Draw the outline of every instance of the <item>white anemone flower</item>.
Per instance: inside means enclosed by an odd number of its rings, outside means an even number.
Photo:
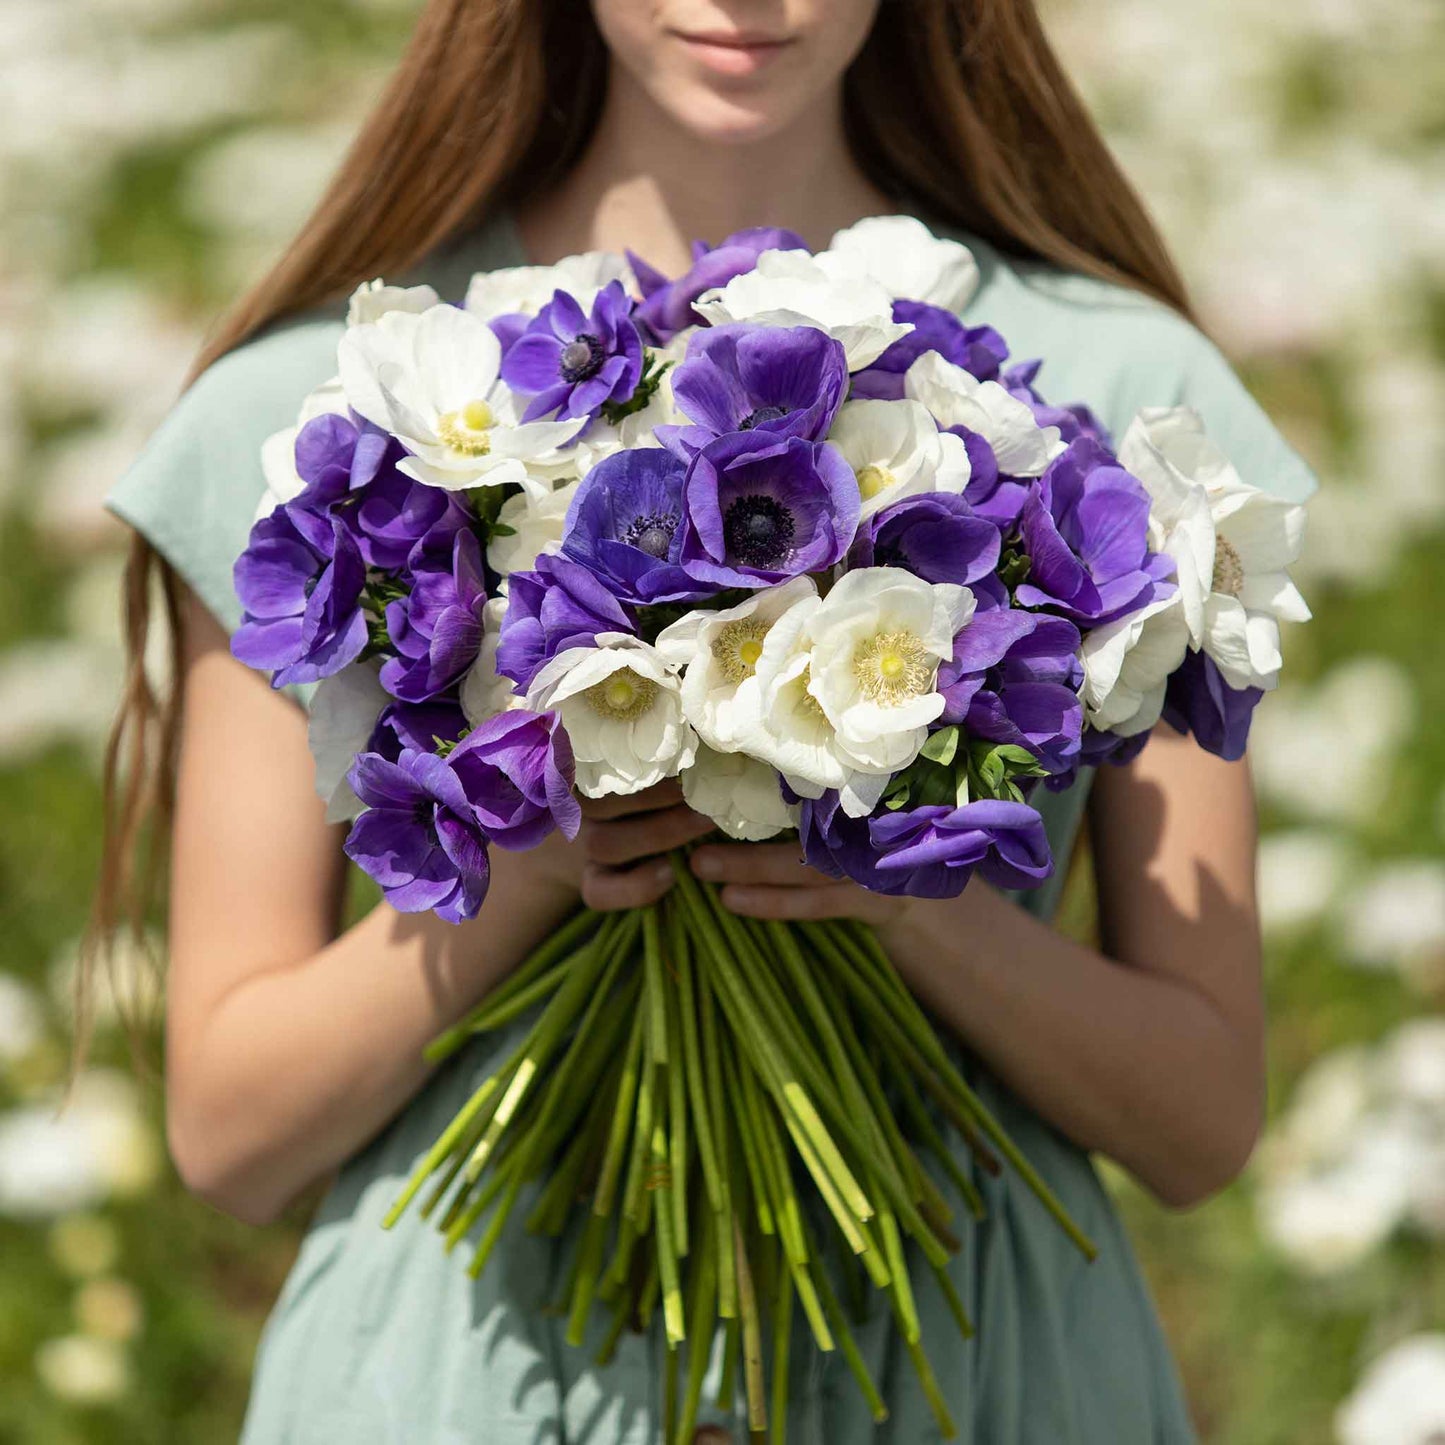
[[[507,597],[488,598],[482,609],[482,640],[478,656],[464,676],[459,688],[459,701],[468,723],[474,727],[501,712],[525,706],[525,698],[517,693],[511,680],[497,672],[496,659],[502,621],[506,613]]]
[[[955,584],[931,584],[896,568],[874,567],[847,572],[820,601],[802,598],[773,625],[756,667],[759,722],[746,733],[744,747],[778,767],[796,791],[811,797],[830,787],[839,788],[846,814],[860,817],[872,809],[891,775],[913,761],[945,704],[936,687],[937,666],[952,655],[954,637],[970,620],[976,603],[971,589]]]
[[[1084,677],[1081,693],[1086,720],[1096,728],[1131,737],[1152,728],[1162,715],[1169,676],[1179,667],[1189,646],[1189,629],[1175,593],[1119,620],[1085,633],[1080,651]]]
[[[638,792],[689,767],[695,756],[698,738],[683,714],[679,679],[656,648],[627,633],[600,633],[594,647],[567,648],[539,670],[528,691],[525,705],[537,711],[556,710],[568,735],[575,759],[577,788],[587,797]]]
[[[853,260],[872,279],[885,287],[892,298],[926,302],[950,311],[960,311],[977,291],[981,274],[972,252],[960,242],[936,236],[919,218],[906,215],[868,217],[834,234],[828,251]]]
[[[1040,426],[1030,408],[995,381],[981,381],[935,351],[926,351],[912,363],[905,374],[905,396],[922,403],[942,428],[961,425],[985,438],[994,452],[1000,472],[1013,477],[1036,477],[1042,474],[1052,459],[1066,449],[1057,426]]]
[[[712,820],[721,831],[738,840],[752,841],[766,839],[796,825],[798,808],[783,801],[778,773],[773,767],[742,752],[722,752],[700,743],[692,764],[679,775],[686,805]]]
[[[849,571],[834,585],[811,620],[811,679],[808,687],[834,728],[840,743],[859,768],[873,773],[891,773],[913,761],[945,704],[935,687],[938,665],[952,656],[954,638],[972,618],[976,603],[971,589],[952,583],[930,583],[896,568],[876,567]]]
[[[326,804],[326,822],[336,823],[356,818],[364,808],[345,777],[357,754],[365,749],[381,710],[390,699],[379,681],[379,662],[374,659],[360,660],[319,681],[310,701],[308,721],[308,745],[315,761],[315,789]]]
[[[681,692],[685,716],[705,743],[720,751],[731,752],[757,712],[757,687],[753,679],[766,637],[773,624],[801,598],[818,596],[811,577],[799,576],[780,585],[754,592],[735,606],[718,610],[693,610],[667,627],[657,636],[656,647],[670,665],[684,671]]]
[[[700,295],[693,307],[712,325],[744,321],[781,326],[809,326],[826,332],[843,346],[850,371],[855,371],[875,361],[892,343],[913,329],[911,325],[892,321],[892,299],[886,287],[869,277],[855,256],[826,251],[815,256],[803,250],[772,250],[761,252],[754,269]]]
[[[1354,1390],[1335,1413],[1335,1434],[1339,1445],[1431,1445],[1445,1438],[1445,1332],[1411,1335],[1392,1346],[1369,1365]]]
[[[1181,603],[1190,626],[1192,646],[1210,656],[1231,688],[1275,688],[1281,664],[1279,622],[1309,620],[1310,611],[1286,571],[1298,558],[1303,538],[1304,507],[1245,483],[1220,449],[1206,436],[1201,416],[1190,407],[1143,408],[1129,428],[1119,448],[1120,461],[1149,491],[1152,507],[1174,512],[1206,505],[1214,534],[1206,565],[1202,538],[1177,554]]]
[[[409,287],[388,284],[379,277],[358,287],[351,295],[348,306],[347,325],[353,326],[375,321],[388,312],[397,311],[420,313],[440,304],[441,298],[433,287],[425,284]]]
[[[331,414],[346,415],[347,403],[339,378],[333,378],[305,396],[296,423],[271,434],[262,444],[261,455],[262,472],[266,483],[252,521],[269,515],[279,505],[293,500],[303,491],[306,484],[297,471],[295,461],[295,445],[298,434],[307,423],[319,416]]]
[[[851,467],[858,482],[861,500],[860,518],[866,518],[905,497],[931,492],[962,493],[972,471],[963,440],[957,434],[940,432],[928,410],[919,401],[863,399],[846,402],[839,410],[828,437]]]
[[[599,292],[613,280],[621,280],[628,293],[636,293],[636,282],[625,256],[607,251],[592,251],[569,256],[551,266],[525,265],[475,273],[470,281],[465,300],[465,309],[483,320],[510,314],[535,315],[559,289],[572,296],[584,310],[589,312]]]
[[[396,435],[412,455],[397,465],[407,475],[450,491],[476,486],[529,482],[526,461],[547,456],[577,435],[588,419],[520,423],[518,406],[509,389],[500,383],[501,348],[497,337],[481,318],[448,304],[420,313],[389,311],[373,322],[348,329],[339,345],[339,370],[347,401],[362,416]]]
[[[555,485],[548,490],[525,489],[506,499],[498,512],[497,521],[512,530],[510,535],[493,535],[487,546],[487,562],[501,577],[532,568],[541,552],[554,552],[560,549],[567,512],[581,479],[574,478]]]

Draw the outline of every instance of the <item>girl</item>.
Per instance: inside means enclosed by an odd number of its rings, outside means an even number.
[[[422,1046],[468,1009],[579,903],[610,910],[650,903],[671,885],[663,854],[710,831],[671,784],[589,805],[581,838],[526,854],[494,852],[491,895],[477,921],[459,926],[381,906],[342,930],[343,854],[314,791],[304,687],[275,692],[227,650],[239,614],[230,574],[263,490],[259,447],[332,372],[346,294],[377,274],[460,298],[474,271],[520,287],[571,253],[630,248],[668,275],[688,269],[690,240],[759,225],[790,227],[815,248],[863,216],[906,213],[973,251],[980,280],[964,314],[999,328],[1018,358],[1043,355],[1049,396],[1087,402],[1116,435],[1140,405],[1192,404],[1248,482],[1301,500],[1315,483],[1198,328],[1164,247],[1051,54],[1029,0],[428,0],[407,55],[308,225],[273,270],[235,306],[198,360],[190,387],[107,503],[136,529],[127,594],[131,678],[112,751],[115,788],[98,922],[105,931],[142,899],[128,851],[154,804],[172,813],[167,1034],[168,1143],[184,1182],[215,1207],[262,1225],[308,1186],[335,1172],[263,1337],[243,1441],[604,1445],[659,1440],[660,1342],[633,1335],[606,1368],[562,1344],[554,1245],[514,1229],[481,1283],[473,1283],[414,1210],[390,1233],[377,1224],[415,1162],[506,1045],[484,1040],[433,1071]],[[1087,1265],[1014,1178],[979,1177],[990,1210],[951,1267],[979,1331],[964,1342],[944,1313],[923,1323],[936,1371],[965,1439],[981,1445],[1141,1445],[1194,1438],[1149,1296],[1088,1155],[1107,1154],[1169,1206],[1190,1207],[1233,1179],[1253,1148],[1263,1101],[1260,952],[1253,887],[1255,820],[1246,764],[1222,762],[1166,728],[1139,758],[1044,798],[1055,857],[1067,858],[1087,812],[1098,876],[1102,946],[1070,942],[1049,925],[1059,885],[1012,898],[975,881],[956,901],[889,900],[808,870],[793,844],[706,844],[691,859],[735,912],[768,918],[863,917],[969,1060],[987,1100],[1102,1252]],[[800,1442],[926,1441],[938,1434],[886,1311],[875,1311],[858,1338],[893,1415],[877,1432],[842,1361],[799,1339],[788,1438]],[[156,700],[142,670],[151,583],[158,574],[175,643],[175,695]],[[743,1417],[713,1403],[698,1439],[742,1439]]]

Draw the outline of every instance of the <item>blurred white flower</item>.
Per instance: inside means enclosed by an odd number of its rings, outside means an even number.
[[[164,958],[163,936],[152,931],[138,945],[127,928],[114,935],[108,965],[103,962],[92,979],[91,1009],[94,1025],[110,1028],[128,1014],[158,1021],[163,1003],[163,985],[157,961]],[[68,1022],[73,1022],[73,997],[80,939],[74,939],[57,953],[47,972],[47,993]]]
[[[50,1256],[66,1275],[80,1280],[101,1275],[112,1269],[120,1256],[121,1244],[116,1225],[100,1214],[80,1212],[61,1216],[50,1227],[47,1237]]]
[[[1413,683],[1406,669],[1390,658],[1360,654],[1337,666],[1310,688],[1285,683],[1256,714],[1250,734],[1250,758],[1261,793],[1303,817],[1342,822],[1373,817],[1380,804],[1381,787],[1394,758],[1414,728],[1416,707]]]
[[[0,971],[0,1066],[24,1058],[44,1036],[44,1012],[35,991],[21,980]]]
[[[160,1164],[155,1135],[141,1112],[136,1087],[130,1079],[116,1071],[95,1069],[80,1074],[66,1107],[57,1116],[55,1099],[24,1105],[0,1115],[0,1213],[22,1218],[43,1218],[94,1205],[112,1195],[129,1196],[148,1188]]]
[[[83,1334],[72,1334],[47,1341],[36,1351],[35,1366],[40,1380],[56,1396],[76,1404],[91,1405],[110,1403],[122,1398],[130,1389],[130,1368],[124,1348],[116,1341]]]
[[[96,752],[109,727],[119,690],[121,659],[117,649],[106,649],[71,640],[25,642],[0,652],[0,761],[19,760],[64,741],[79,741]]]
[[[89,1280],[77,1291],[75,1306],[76,1321],[83,1333],[96,1338],[121,1342],[134,1338],[140,1331],[144,1316],[144,1308],[139,1293],[130,1282],[114,1277],[102,1277]]]
[[[1264,835],[1259,844],[1257,890],[1262,923],[1266,933],[1281,935],[1313,925],[1328,915],[1351,877],[1355,862],[1352,850],[1341,835],[1320,829],[1300,829]]]
[[[1263,1234],[1302,1271],[1325,1275],[1360,1264],[1397,1229],[1406,1225],[1433,1235],[1445,1233],[1445,1020],[1416,1020],[1373,1048],[1358,1046],[1335,1051],[1316,1062],[1299,1082],[1289,1106],[1264,1140],[1256,1162],[1258,1219]]]
[[[1391,1347],[1369,1365],[1350,1397],[1341,1405],[1334,1418],[1337,1445],[1437,1445],[1445,1436],[1445,1332],[1410,1336]]]
[[[1408,975],[1416,972],[1422,977],[1438,972],[1445,955],[1445,863],[1435,859],[1401,860],[1378,868],[1348,899],[1342,910],[1342,940],[1346,954],[1359,965],[1379,969],[1396,969]]]

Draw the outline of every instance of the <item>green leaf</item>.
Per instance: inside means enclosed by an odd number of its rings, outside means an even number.
[[[929,736],[920,750],[919,756],[946,766],[953,762],[959,744],[960,730],[956,725],[943,728]]]

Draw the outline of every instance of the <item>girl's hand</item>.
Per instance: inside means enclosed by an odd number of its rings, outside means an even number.
[[[809,866],[802,857],[800,842],[795,838],[786,841],[709,843],[694,850],[690,858],[692,872],[701,879],[721,886],[722,906],[739,915],[778,920],[813,920],[848,918],[878,926],[896,921],[913,900],[874,893],[853,881],[834,879]]]
[[[587,907],[603,911],[642,907],[657,901],[675,884],[671,865],[663,855],[714,830],[712,821],[685,806],[677,779],[670,779],[637,793],[593,799],[579,798],[583,819],[577,838],[571,842],[554,833],[536,852],[546,855],[547,865],[578,891]]]

